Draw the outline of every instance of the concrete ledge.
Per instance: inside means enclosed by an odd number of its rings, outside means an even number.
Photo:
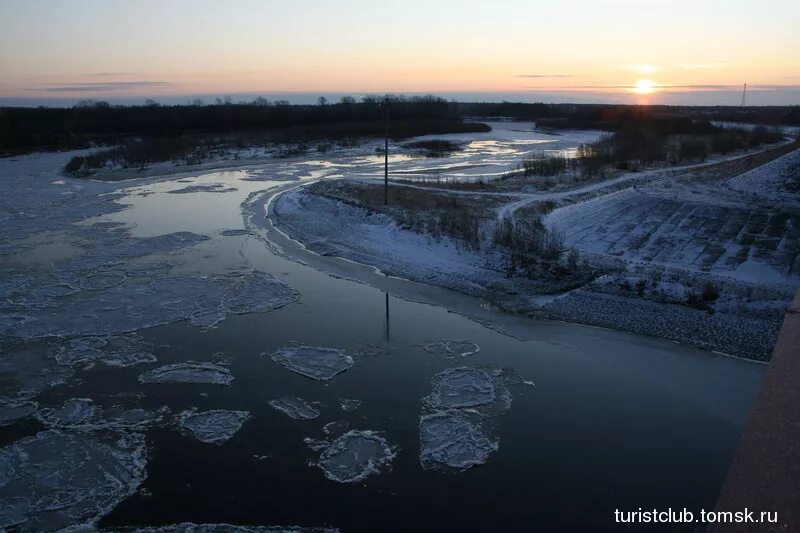
[[[788,310],[771,361],[766,373],[759,398],[752,412],[739,449],[726,478],[716,507],[716,511],[752,511],[756,518],[762,511],[777,513],[778,523],[717,524],[708,528],[709,532],[796,532],[800,531],[800,290]]]

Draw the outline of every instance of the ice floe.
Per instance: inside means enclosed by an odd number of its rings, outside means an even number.
[[[60,408],[42,408],[35,415],[38,420],[50,428],[67,429],[78,431],[94,431],[102,429],[121,430],[141,430],[164,423],[165,417],[169,412],[168,407],[163,407],[157,411],[152,411],[139,408],[127,409],[121,406],[115,406],[104,408],[95,404],[90,398],[74,398],[65,401]]]
[[[135,334],[101,337],[83,337],[71,339],[61,346],[55,356],[59,364],[70,365],[98,362],[102,362],[110,366],[123,367],[156,362],[158,358],[153,354],[154,346]]]
[[[92,400],[87,398],[74,398],[64,402],[63,406],[57,409],[45,409],[36,415],[44,424],[53,427],[65,427],[78,426],[87,423],[95,417],[97,413],[97,409]]]
[[[353,366],[354,362],[353,358],[340,349],[301,345],[282,347],[270,356],[273,361],[297,373],[316,380],[328,380]]]
[[[480,347],[476,344],[472,342],[463,340],[437,340],[424,345],[424,349],[430,353],[443,356],[447,358],[453,358],[464,357],[476,354],[480,351]]]
[[[103,435],[48,430],[20,440],[0,449],[0,528],[18,528],[25,531],[42,530],[55,530],[83,522],[93,523],[136,490],[145,477],[146,453],[143,436],[135,434],[113,434]]]
[[[423,400],[428,406],[434,409],[469,408],[478,409],[489,414],[499,414],[506,411],[511,403],[511,396],[506,386],[502,370],[467,367],[458,367],[444,370],[435,376],[432,382],[434,391]]]
[[[420,419],[420,460],[422,465],[427,468],[438,465],[442,465],[457,469],[464,469],[485,463],[491,454],[498,450],[498,443],[490,439],[481,428],[479,422],[469,419],[466,415],[455,410],[447,410],[424,415]]]
[[[335,440],[323,451],[317,464],[324,472],[327,478],[342,483],[351,483],[361,481],[371,475],[380,473],[381,468],[391,463],[397,453],[389,445],[385,439],[373,431],[349,431]]]
[[[177,417],[180,427],[201,442],[220,445],[228,441],[240,428],[249,415],[249,411],[221,410],[214,410],[203,412],[197,412],[193,409],[182,413]]]
[[[320,412],[302,399],[295,397],[285,397],[268,401],[270,406],[294,419],[301,419],[308,420],[317,418]]]
[[[0,325],[0,335],[4,334],[26,338],[53,336],[98,336],[131,332],[140,329],[187,319],[194,325],[207,327],[216,324],[228,315],[273,310],[297,300],[297,294],[290,288],[266,274],[250,270],[205,277],[166,277],[140,280],[135,283],[123,283],[101,291],[85,291],[37,313],[28,314],[25,320]]]
[[[420,461],[424,468],[443,467],[461,470],[482,464],[499,448],[499,442],[488,435],[486,419],[505,413],[510,407],[512,399],[507,385],[524,383],[518,375],[508,369],[458,367],[444,370],[432,378],[432,392],[422,400],[424,410],[419,422],[420,440]]]
[[[216,364],[205,362],[185,362],[162,366],[144,373],[139,376],[139,381],[143,383],[194,383],[228,385],[232,382],[234,378],[228,369],[222,366]]]

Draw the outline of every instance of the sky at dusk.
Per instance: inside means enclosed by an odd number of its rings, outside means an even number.
[[[0,105],[20,105],[26,102],[65,106],[85,97],[134,104],[148,97],[166,103],[181,103],[191,98],[225,96],[245,100],[260,95],[303,103],[324,94],[332,100],[346,94],[357,96],[369,93],[431,93],[460,100],[503,100],[559,102],[600,102],[739,105],[743,83],[748,83],[748,105],[800,105],[800,0],[660,1],[428,1],[198,0],[0,0]]]

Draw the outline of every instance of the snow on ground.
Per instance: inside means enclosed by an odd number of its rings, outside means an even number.
[[[502,275],[495,269],[486,267],[486,257],[458,245],[456,241],[444,237],[434,238],[402,229],[392,218],[350,206],[334,200],[307,193],[302,188],[279,195],[274,204],[274,213],[281,228],[317,254],[341,256],[363,264],[372,265],[387,274],[453,288],[470,293],[481,292],[488,283],[502,279]]]
[[[563,235],[565,245],[592,254],[600,254],[637,262],[684,268],[688,270],[717,273],[729,277],[757,282],[792,283],[800,280],[800,215],[787,211],[769,211],[753,206],[717,205],[710,197],[706,202],[686,201],[681,198],[652,194],[645,190],[628,189],[553,211],[544,220],[545,224],[556,229]]]
[[[763,199],[780,202],[786,202],[792,205],[800,205],[800,150],[796,150],[761,166],[728,180],[727,185],[734,189]]]

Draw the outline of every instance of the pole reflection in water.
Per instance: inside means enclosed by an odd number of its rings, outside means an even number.
[[[389,294],[385,292],[385,338],[388,343],[390,339],[390,327],[389,304]]]

